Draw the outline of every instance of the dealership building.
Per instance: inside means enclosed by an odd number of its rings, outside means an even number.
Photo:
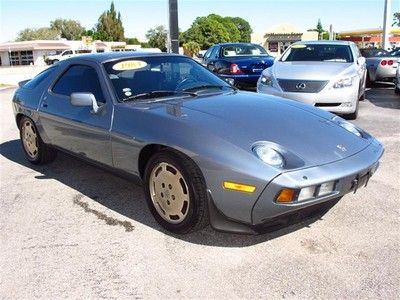
[[[296,27],[296,26],[289,24],[280,24],[269,29],[264,32],[256,33],[251,34],[251,42],[258,44],[262,46],[272,55],[276,56],[281,54],[293,43],[298,41],[309,40],[318,40],[318,33],[313,31],[306,31]]]
[[[35,40],[31,41],[11,42],[0,43],[0,66],[31,65],[45,65],[45,56],[58,54],[67,49],[80,50],[89,50],[93,52],[126,51],[134,51],[140,48],[140,45],[128,45],[124,42],[107,42],[99,41],[87,42],[83,40],[81,41],[57,40]]]
[[[343,31],[338,33],[340,39],[343,40],[353,41],[353,42],[357,43],[360,48],[371,47],[375,47],[379,48],[382,47],[383,36],[383,32],[382,28],[375,28],[373,29],[366,29]],[[389,43],[391,44],[391,48],[395,46],[400,47],[400,28],[391,28],[389,31]]]

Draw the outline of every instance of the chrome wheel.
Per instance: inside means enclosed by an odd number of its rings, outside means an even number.
[[[151,200],[157,212],[163,219],[172,224],[177,224],[182,222],[188,214],[190,201],[188,186],[183,176],[177,168],[170,164],[165,162],[161,162],[156,165],[151,172],[149,180],[149,187]]]
[[[34,125],[30,120],[25,120],[21,128],[21,135],[23,144],[25,151],[29,157],[33,160],[37,158],[39,152],[38,137],[35,126]]]

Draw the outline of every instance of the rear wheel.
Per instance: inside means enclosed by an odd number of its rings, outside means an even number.
[[[145,194],[148,206],[153,216],[160,225],[171,232],[182,234],[198,230],[208,225],[207,195],[205,182],[200,170],[194,162],[183,154],[168,150],[164,150],[157,153],[151,158],[146,167],[145,174]]]
[[[23,149],[26,157],[31,163],[36,164],[42,164],[50,162],[54,160],[56,156],[56,150],[50,147],[44,143],[40,137],[39,133],[34,123],[30,118],[26,117],[22,117],[19,124],[20,132],[20,137]]]

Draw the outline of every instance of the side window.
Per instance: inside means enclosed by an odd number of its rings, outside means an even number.
[[[67,55],[71,55],[72,53],[73,55],[72,50],[67,50],[69,51],[65,51],[62,55],[62,56]]]
[[[209,59],[211,54],[211,53],[215,47],[212,47],[208,49],[204,55],[204,59]]]
[[[73,65],[60,77],[52,89],[53,93],[68,96],[75,92],[84,92],[91,93],[95,96],[97,101],[101,102],[105,102],[105,98],[102,91],[100,82],[97,73],[95,69],[89,66],[83,65]]]
[[[43,71],[37,75],[32,79],[26,83],[23,87],[24,88],[33,89],[35,88],[47,78],[53,71],[57,69],[57,66],[53,66]]]
[[[220,48],[218,47],[214,47],[214,48],[211,53],[210,58],[213,59],[217,58],[218,54]]]

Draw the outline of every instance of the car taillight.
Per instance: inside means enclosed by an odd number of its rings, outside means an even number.
[[[393,60],[388,60],[387,64],[390,66],[393,65]]]
[[[381,60],[380,64],[383,66],[387,65],[388,62],[385,60]]]
[[[241,74],[242,72],[237,64],[231,64],[230,67],[230,73],[233,74]]]

